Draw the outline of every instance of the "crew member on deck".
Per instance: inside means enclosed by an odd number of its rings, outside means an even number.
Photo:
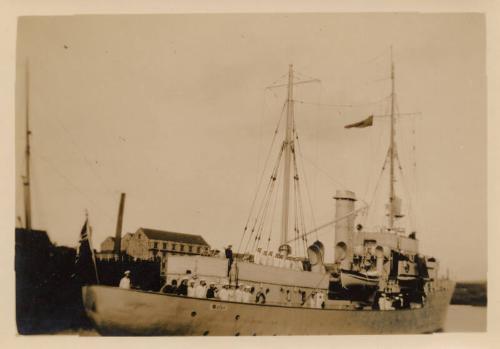
[[[183,277],[181,280],[181,283],[177,289],[176,293],[179,295],[187,296],[188,283],[188,279],[187,277]]]
[[[222,288],[218,293],[218,296],[220,300],[225,301],[229,301],[229,292],[228,290],[229,286],[227,283],[223,283]]]
[[[195,297],[195,279],[194,281],[193,279],[189,281],[187,289],[187,296],[190,297]]]
[[[228,261],[228,267],[227,273],[228,277],[229,275],[233,261],[233,258],[232,245],[228,245],[226,249],[225,247],[225,254],[226,258]]]
[[[206,283],[204,279],[200,279],[200,284],[196,286],[195,291],[195,296],[198,298],[206,298],[207,292],[207,288]]]
[[[217,289],[214,282],[210,282],[210,285],[208,289],[206,294],[206,298],[211,299],[216,297]]]
[[[167,281],[164,286],[160,289],[160,293],[164,293],[171,294],[176,293],[177,287],[177,280],[173,279],[169,285]]]
[[[123,277],[120,281],[119,286],[119,288],[128,289],[132,288],[131,287],[130,274],[131,272],[128,270],[124,272],[124,276]]]

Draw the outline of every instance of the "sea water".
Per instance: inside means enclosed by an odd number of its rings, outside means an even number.
[[[487,328],[487,308],[483,306],[454,305],[453,305],[449,305],[448,312],[444,327],[444,332],[484,332]]]

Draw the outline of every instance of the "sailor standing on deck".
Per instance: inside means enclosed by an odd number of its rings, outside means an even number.
[[[207,291],[206,294],[206,298],[211,299],[211,298],[215,298],[217,293],[217,289],[214,282],[210,282],[210,286]]]
[[[190,297],[195,297],[195,281],[196,280],[193,279],[189,280],[187,291],[187,296]]]
[[[119,286],[119,288],[128,289],[132,288],[131,287],[130,274],[131,272],[128,270],[124,272],[124,276],[123,277],[120,281]]]
[[[207,288],[206,283],[204,279],[200,279],[200,284],[196,286],[195,291],[195,297],[198,298],[206,298],[207,292]]]
[[[188,279],[187,277],[183,277],[179,286],[177,287],[176,294],[180,295],[185,296],[187,295],[188,283]]]
[[[227,273],[228,277],[229,275],[233,261],[233,258],[232,245],[228,245],[226,249],[225,247],[225,256],[228,261],[228,266]]]
[[[223,283],[222,288],[218,293],[218,296],[220,300],[225,301],[229,301],[229,293],[228,289],[229,285],[227,283]]]

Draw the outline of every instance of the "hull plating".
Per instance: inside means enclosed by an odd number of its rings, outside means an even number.
[[[90,286],[82,288],[85,310],[98,332],[104,335],[215,335],[221,336],[256,335],[308,335],[430,333],[442,329],[454,285],[450,283],[429,295],[425,306],[420,309],[387,311],[369,310],[316,309],[266,305],[247,304],[204,299],[198,299],[102,286]]]

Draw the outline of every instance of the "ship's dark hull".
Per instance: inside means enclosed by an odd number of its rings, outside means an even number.
[[[431,333],[442,329],[454,286],[453,282],[445,282],[429,295],[423,308],[387,311],[373,310],[317,309],[267,305],[248,304],[205,299],[200,299],[100,286],[83,287],[83,299],[87,314],[100,334],[107,335],[216,335],[220,336],[249,335],[323,335],[346,334],[390,334]]]

